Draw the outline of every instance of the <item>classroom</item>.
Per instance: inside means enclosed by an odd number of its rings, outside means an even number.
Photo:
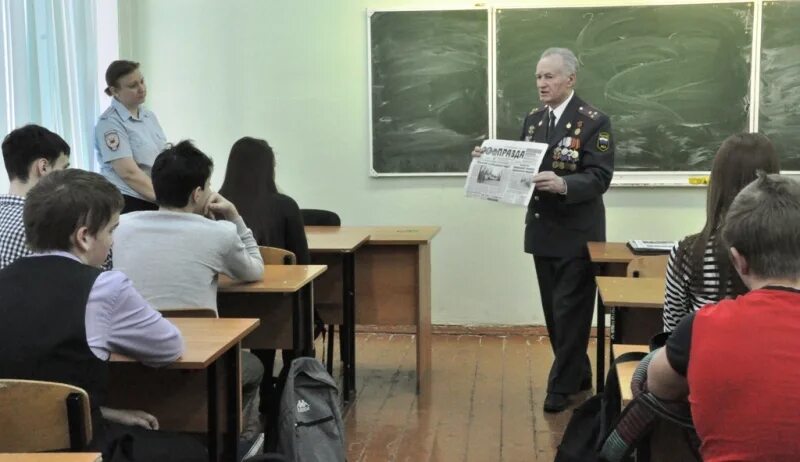
[[[296,261],[298,268],[268,262],[264,253],[257,256],[257,274],[244,278],[213,275],[211,306],[184,306],[173,300],[162,306],[213,309],[212,318],[168,317],[183,335],[187,350],[217,338],[209,332],[232,332],[213,354],[192,356],[156,372],[112,351],[110,400],[156,414],[163,430],[197,433],[211,460],[246,460],[245,451],[276,452],[275,434],[244,446],[238,434],[247,432],[247,360],[271,350],[276,377],[285,360],[273,350],[292,350],[321,360],[343,402],[334,414],[342,423],[343,456],[350,461],[577,461],[559,451],[575,410],[605,388],[607,371],[619,374],[619,406],[632,400],[630,385],[642,354],[617,369],[612,360],[629,351],[649,352],[648,340],[661,329],[668,247],[656,255],[658,269],[633,278],[628,263],[638,257],[624,244],[632,240],[677,242],[705,227],[712,160],[723,140],[738,133],[755,132],[767,135],[781,161],[780,176],[796,181],[796,142],[800,142],[798,60],[799,33],[772,47],[772,19],[800,19],[800,8],[787,1],[741,0],[528,0],[483,2],[403,0],[63,0],[0,0],[0,41],[3,45],[1,137],[26,124],[38,124],[63,138],[70,147],[69,168],[106,174],[98,148],[116,152],[116,132],[94,128],[113,99],[105,94],[107,66],[116,59],[136,62],[147,88],[145,106],[175,150],[184,139],[212,161],[208,195],[223,188],[232,145],[245,136],[266,141],[274,154],[275,184],[301,208],[336,212],[342,226],[305,228],[310,261]],[[554,357],[534,261],[526,250],[526,207],[464,197],[471,150],[487,138],[520,141],[520,129],[541,132],[533,122],[543,104],[537,91],[537,60],[551,46],[572,49],[579,62],[574,93],[612,123],[606,141],[590,138],[598,148],[611,146],[613,179],[600,193],[605,239],[583,239],[581,256],[592,261],[587,284],[595,284],[595,277],[618,277],[592,287],[589,386],[548,411],[548,375]],[[427,126],[425,116],[409,121],[408,132],[386,137],[382,123],[430,104],[453,105],[446,122],[467,129],[450,139]],[[109,258],[127,268],[156,248],[140,252],[147,226],[122,218]],[[431,84],[398,105],[387,95],[439,71],[414,67],[416,53],[430,63],[476,65],[445,83]],[[667,64],[633,85],[601,72],[651,58],[656,48]],[[166,261],[127,274],[145,300],[159,307],[137,280],[171,279]],[[643,30],[654,34],[626,51],[586,45],[594,38],[612,43]],[[39,453],[25,458],[0,436],[0,461],[50,460]],[[611,90],[630,91],[671,113],[665,120],[637,116],[657,110]],[[683,35],[689,39],[676,50],[693,59],[671,61],[661,42]],[[569,27],[579,22],[608,21],[602,33],[577,35]],[[648,303],[624,305],[641,287],[624,279],[646,279]],[[702,460],[670,458],[644,442],[637,460]],[[669,153],[695,149],[703,152],[703,161],[670,160]],[[705,46],[715,33],[726,42],[703,55],[692,55],[691,46]],[[6,167],[0,167],[0,195],[14,189]],[[394,148],[411,157],[393,164],[380,157]],[[345,460],[261,455],[249,460]],[[773,459],[742,460],[798,460],[797,444]],[[243,208],[236,204],[253,241],[260,239]],[[0,423],[15,426],[10,410],[0,404]],[[449,91],[465,81],[475,85],[478,93]],[[586,137],[599,116],[584,113]],[[531,25],[551,22],[555,39]],[[434,153],[414,146],[439,143],[448,147]],[[635,154],[654,145],[654,154],[641,163]],[[609,246],[586,250],[585,241],[607,241]],[[100,460],[95,447],[83,458],[53,460]],[[393,61],[392,52],[406,46],[412,52]],[[477,97],[479,112],[457,95]],[[678,86],[673,101],[657,92]],[[228,206],[220,201],[216,216],[228,217]],[[472,51],[447,61],[459,46]],[[261,384],[274,382],[267,364]],[[580,187],[564,181],[564,196]],[[692,64],[714,72],[692,74]],[[27,21],[28,32],[19,31],[19,17]],[[3,373],[3,345],[0,339],[0,381]],[[446,163],[412,166],[445,157]],[[535,30],[521,39],[511,32]],[[769,120],[786,122],[773,131]],[[691,98],[713,106],[697,108]],[[687,74],[687,82],[669,81]]]

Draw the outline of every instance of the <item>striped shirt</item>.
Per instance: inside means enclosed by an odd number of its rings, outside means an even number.
[[[672,332],[684,317],[708,304],[719,302],[718,294],[719,280],[720,280],[719,269],[715,256],[713,238],[707,242],[703,259],[703,267],[702,284],[699,292],[694,290],[692,286],[693,276],[689,262],[688,253],[684,253],[681,264],[683,267],[682,276],[678,266],[677,253],[679,247],[684,241],[675,245],[671,250],[667,268],[665,297],[664,298],[663,317],[664,331]]]

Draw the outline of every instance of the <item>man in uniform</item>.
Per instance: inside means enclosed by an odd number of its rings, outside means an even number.
[[[549,146],[537,175],[533,178],[535,189],[526,214],[525,252],[533,254],[542,304],[551,345],[555,358],[550,370],[544,411],[559,412],[567,407],[569,394],[591,388],[592,376],[587,352],[596,288],[593,271],[586,247],[586,241],[605,241],[605,212],[602,196],[609,186],[612,178],[614,149],[609,118],[574,94],[578,61],[570,49],[550,48],[543,53],[536,67],[537,90],[543,106],[531,111],[524,121],[521,140],[545,143]]]
[[[566,408],[569,394],[591,388],[591,371],[587,350],[596,289],[593,271],[586,247],[586,241],[605,241],[605,212],[602,195],[608,189],[613,173],[613,149],[609,118],[576,96],[574,90],[578,61],[570,50],[552,47],[544,52],[537,65],[536,74],[539,97],[544,106],[531,112],[525,119],[521,140],[547,143],[549,147],[538,173],[534,178],[535,190],[526,215],[525,251],[533,255],[548,332],[555,358],[550,371],[544,411],[559,412]]]

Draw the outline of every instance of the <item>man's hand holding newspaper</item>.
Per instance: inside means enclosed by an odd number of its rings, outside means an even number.
[[[481,147],[477,147],[472,151],[473,159],[468,172],[465,187],[466,196],[507,203],[515,205],[527,206],[535,187],[541,191],[561,192],[560,187],[565,186],[562,179],[551,172],[537,173],[548,147],[547,144],[530,142],[501,140],[492,139],[483,141]]]

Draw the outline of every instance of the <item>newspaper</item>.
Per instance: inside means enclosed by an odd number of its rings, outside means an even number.
[[[538,171],[548,146],[544,143],[488,139],[483,142],[482,147],[484,151],[483,155],[472,160],[467,176],[465,187],[466,196],[527,207],[534,189],[532,178]]]

